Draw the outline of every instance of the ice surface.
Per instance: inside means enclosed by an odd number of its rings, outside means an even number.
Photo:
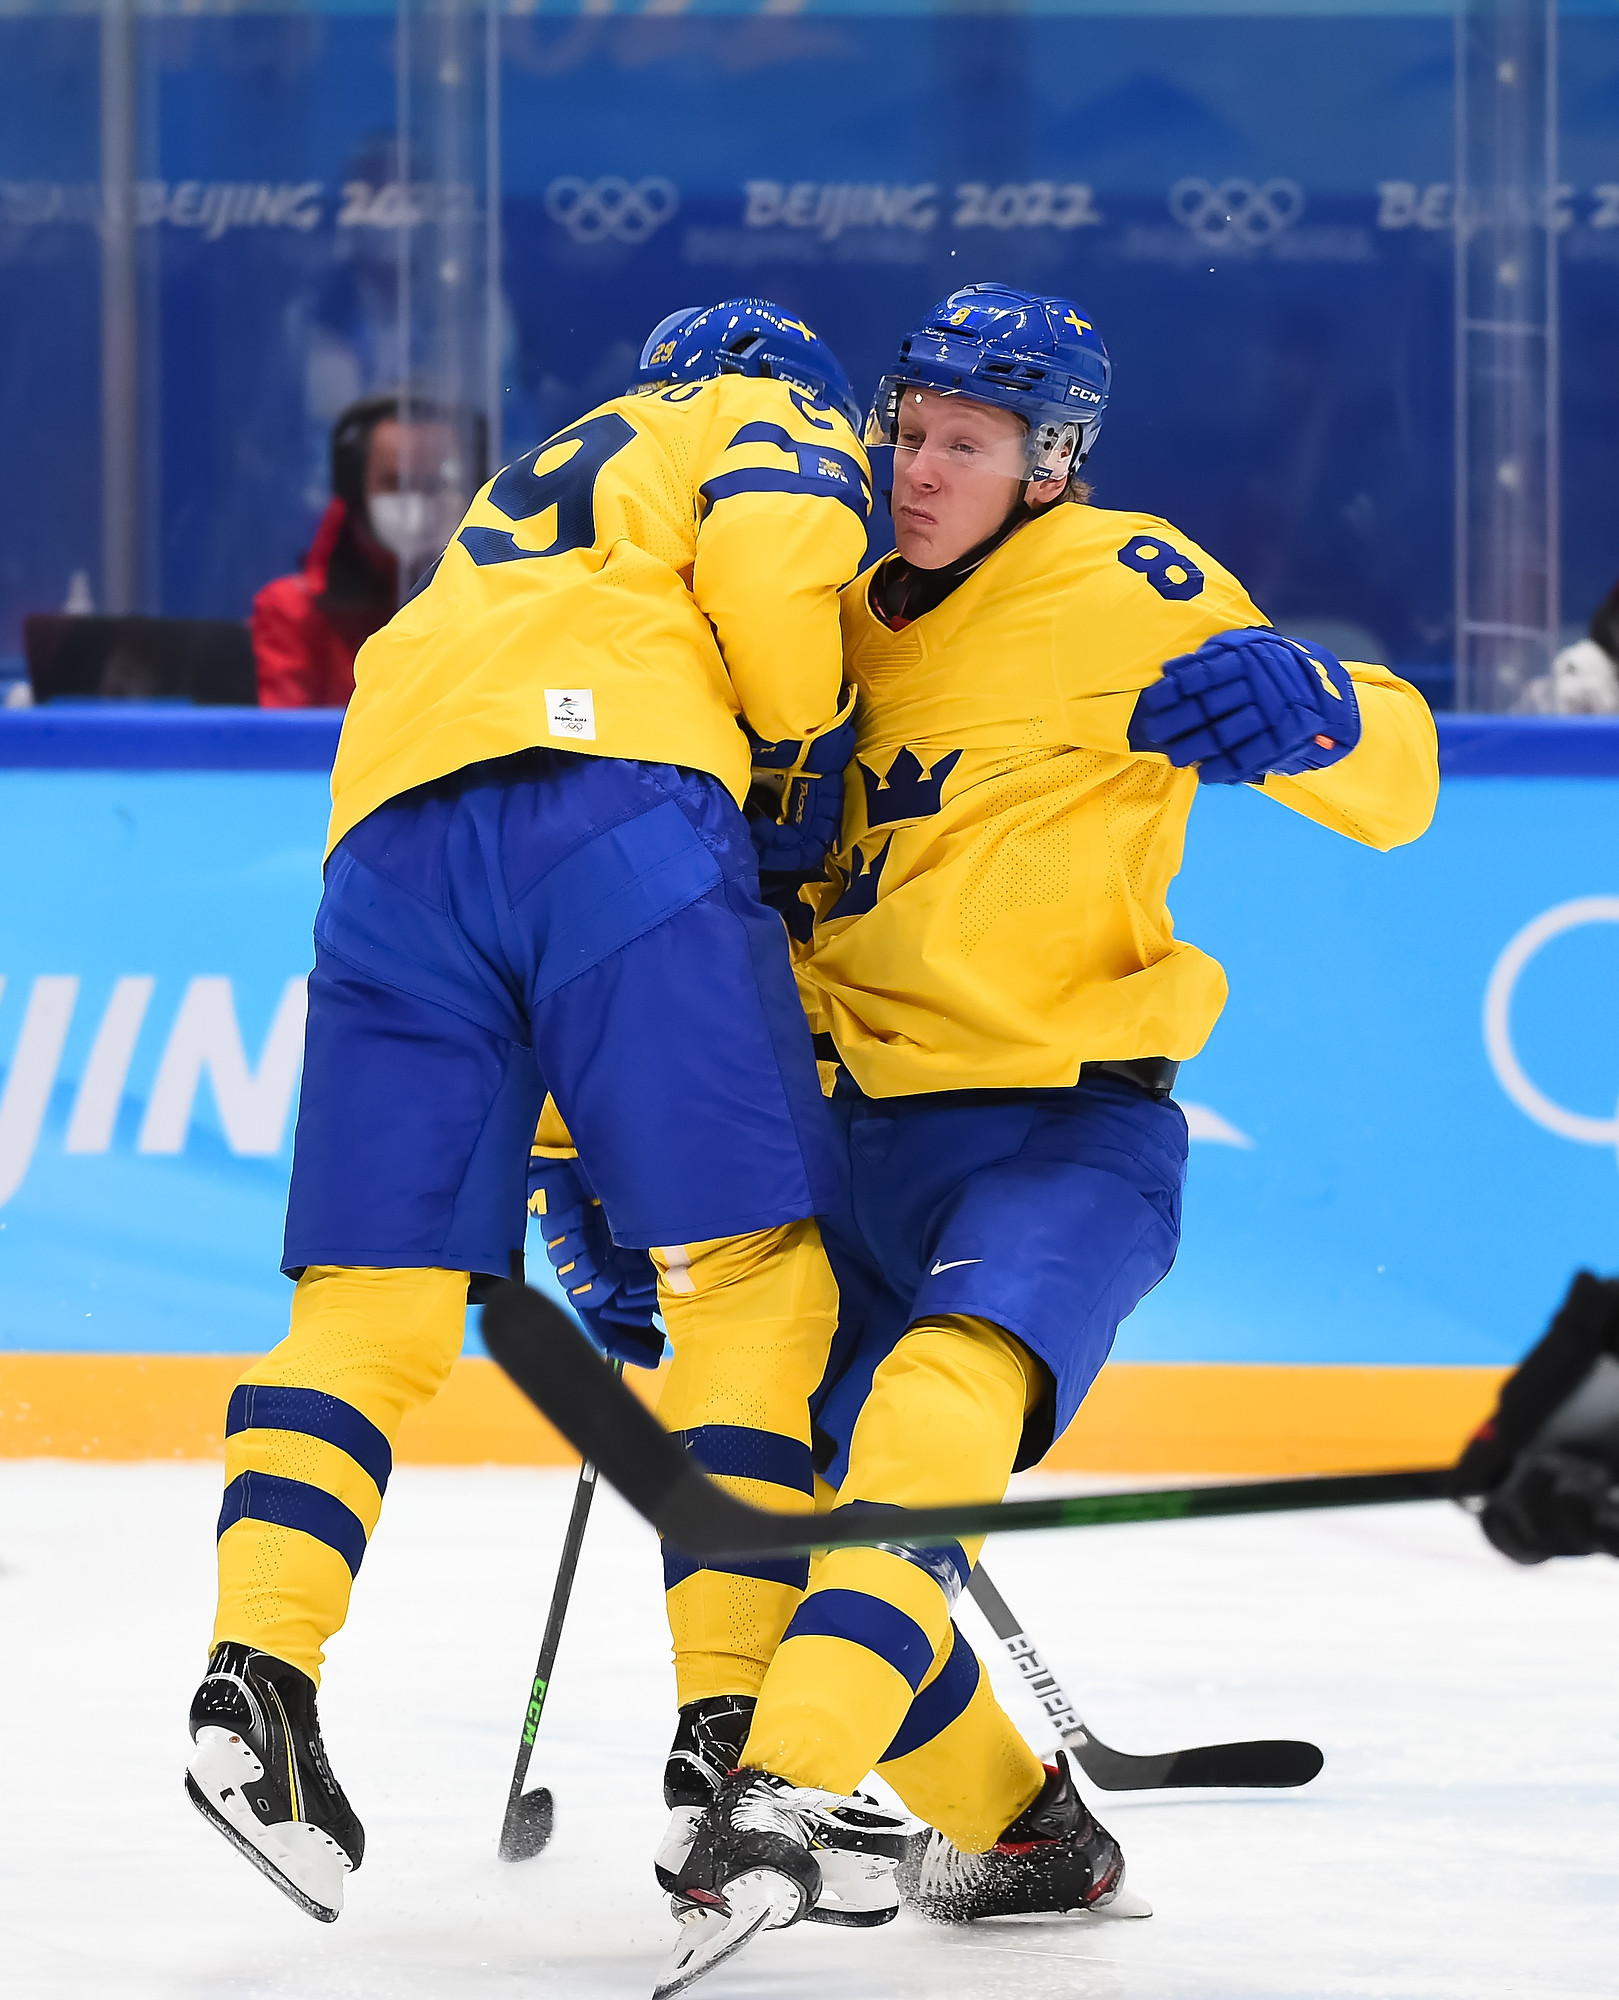
[[[400,1468],[321,1695],[327,1745],[369,1832],[368,1854],[336,1926],[318,1926],[279,1896],[210,1830],[181,1795],[185,1710],[205,1659],[218,1468],[0,1461],[0,1987],[23,2000],[350,2000],[646,1999],[674,1932],[648,1865],[663,1820],[657,1785],[673,1704],[654,1540],[609,1492],[600,1497],[532,1774],[557,1793],[557,1837],[544,1855],[516,1866],[495,1859],[497,1827],[573,1477],[561,1471]],[[944,1931],[907,1918],[871,1933],[805,1928],[763,1938],[699,1989],[718,2000],[1087,2000],[1482,2000],[1613,1995],[1619,1973],[1619,1566],[1599,1558],[1521,1572],[1493,1555],[1461,1514],[1436,1505],[1342,1515],[1147,1525],[991,1543],[991,1569],[1087,1717],[1118,1748],[1147,1752],[1215,1738],[1292,1733],[1323,1744],[1327,1771],[1302,1794],[1102,1797],[1102,1810],[1158,1914],[1147,1923],[1063,1919]],[[997,1671],[1017,1714],[1038,1732],[1038,1711]]]

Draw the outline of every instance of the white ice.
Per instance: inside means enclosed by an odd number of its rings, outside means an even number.
[[[320,1927],[279,1897],[183,1800],[184,1718],[208,1637],[217,1467],[3,1462],[0,1481],[0,1990],[24,2000],[441,2000],[647,1996],[673,1928],[649,1874],[673,1699],[653,1537],[608,1493],[599,1502],[533,1771],[558,1797],[554,1844],[527,1864],[500,1864],[494,1843],[572,1478],[569,1472],[401,1468],[359,1583],[350,1627],[333,1643],[321,1702],[329,1752],[369,1831],[368,1853],[337,1925]],[[1157,1906],[1151,1922],[1029,1921],[944,1931],[906,1917],[876,1933],[800,1928],[763,1939],[700,1990],[710,2000],[1308,2000],[1349,1994],[1374,2000],[1574,2000],[1619,1988],[1619,1566],[1601,1558],[1521,1572],[1494,1555],[1459,1512],[1435,1506],[1317,1516],[1133,1527],[1008,1539],[989,1546],[993,1573],[1098,1731],[1137,1752],[1253,1735],[1306,1735],[1325,1747],[1326,1772],[1301,1794],[1092,1797],[1125,1846],[1132,1880]],[[1015,1711],[1036,1734],[1039,1716],[998,1671]]]

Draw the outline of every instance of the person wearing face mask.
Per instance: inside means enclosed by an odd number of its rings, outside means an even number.
[[[450,539],[471,494],[485,479],[485,429],[481,416],[459,416],[425,400],[388,392],[353,403],[336,420],[331,439],[332,495],[301,570],[270,582],[255,597],[251,621],[260,707],[345,707],[353,694],[355,658],[361,645],[391,619],[402,597]]]
[[[1248,784],[1321,824],[1381,851],[1420,836],[1437,803],[1437,732],[1420,694],[1380,666],[1353,664],[1272,631],[1234,577],[1163,519],[1095,508],[1078,476],[1105,414],[1112,368],[1096,329],[1071,301],[984,283],[953,293],[907,338],[876,392],[866,444],[891,448],[896,549],[842,592],[845,674],[859,694],[840,836],[821,880],[779,884],[837,1131],[840,1187],[821,1229],[839,1286],[839,1332],[812,1410],[821,1499],[915,1506],[1001,1498],[1012,1472],[1037,1463],[1074,1417],[1124,1318],[1170,1268],[1178,1243],[1188,1127],[1170,1094],[1179,1064],[1202,1048],[1226,998],[1222,968],[1176,934],[1166,905],[1199,784]],[[1001,1708],[951,1613],[979,1549],[837,1549],[822,1556],[758,1690],[715,1753],[716,1790],[672,1881],[684,1928],[663,1993],[681,1989],[766,1927],[787,1927],[814,1908],[818,1866],[794,1801],[851,1792],[874,1766],[932,1831],[916,1836],[899,1874],[907,1901],[937,1920],[1093,1909],[1148,1914],[1123,1886],[1123,1854],[1081,1800],[1063,1759],[1044,1767]]]

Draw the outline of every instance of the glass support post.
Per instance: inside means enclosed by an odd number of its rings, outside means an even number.
[[[485,222],[484,267],[485,403],[488,467],[491,471],[503,465],[503,386],[504,318],[502,300],[501,184],[501,0],[485,0],[485,34],[484,126],[485,139],[484,204]]]
[[[488,326],[491,283],[485,269],[493,233],[488,221],[486,180],[495,143],[488,135],[489,0],[397,0],[397,156],[402,195],[398,253],[398,299],[402,416],[415,430],[415,447],[400,465],[400,491],[420,495],[423,517],[451,529],[487,472],[492,356],[498,357],[498,330]],[[443,544],[437,541],[419,560],[400,560],[400,598],[407,597]]]
[[[100,117],[102,566],[100,608],[120,614],[137,608],[139,548],[138,478],[139,468],[138,319],[135,179],[136,117],[134,0],[102,0],[100,27]]]
[[[1559,188],[1557,161],[1557,0],[1459,0],[1455,20],[1455,470],[1456,706],[1473,710],[1509,710],[1529,680],[1547,672],[1560,629],[1558,418],[1558,239],[1568,191]]]

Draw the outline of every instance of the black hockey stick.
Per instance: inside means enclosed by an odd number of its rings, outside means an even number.
[[[1324,1766],[1323,1754],[1314,1744],[1292,1740],[1262,1740],[1205,1745],[1147,1756],[1124,1753],[1104,1744],[1077,1715],[1073,1705],[981,1565],[972,1571],[967,1588],[1048,1718],[1092,1782],[1109,1791],[1207,1787],[1286,1788],[1308,1784]]]
[[[596,1467],[587,1459],[582,1463],[564,1541],[503,1818],[498,1851],[502,1861],[514,1862],[534,1857],[548,1844],[554,1828],[554,1800],[550,1789],[542,1786],[529,1793],[523,1790],[552,1675],[596,1486]],[[623,1362],[612,1362],[614,1375],[622,1374]]]
[[[559,1307],[530,1288],[508,1283],[497,1288],[483,1310],[483,1335],[490,1353],[516,1385],[659,1533],[687,1554],[700,1556],[811,1552],[824,1548],[900,1542],[924,1546],[981,1534],[1380,1504],[1457,1497],[1449,1468],[1434,1468],[1137,1492],[1123,1492],[909,1509],[855,1502],[822,1516],[784,1514],[750,1505],[716,1486],[630,1391],[603,1370],[596,1352]]]

